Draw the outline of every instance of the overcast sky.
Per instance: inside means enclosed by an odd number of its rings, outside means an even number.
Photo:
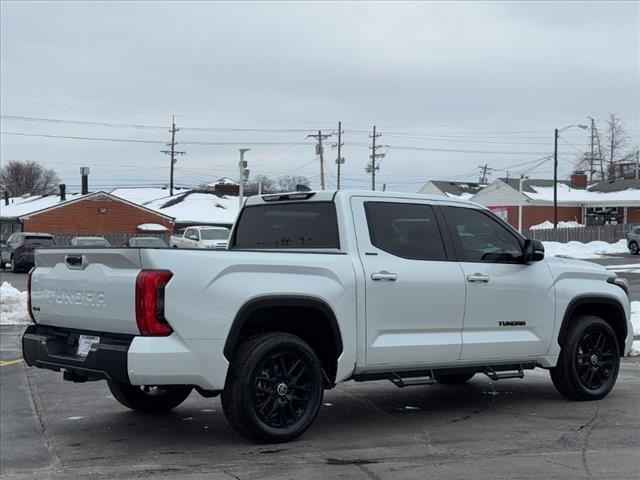
[[[366,172],[368,132],[375,123],[386,152],[377,179],[391,190],[416,191],[426,179],[478,180],[478,165],[487,164],[496,170],[492,177],[519,174],[553,151],[553,129],[596,119],[603,135],[607,112],[616,112],[626,123],[630,149],[640,143],[640,4],[636,2],[443,2],[439,3],[217,2],[1,2],[1,159],[32,159],[55,168],[73,190],[79,183],[79,166],[90,166],[92,187],[167,183],[169,159],[160,152],[168,139],[172,113],[177,118],[179,149],[187,152],[176,163],[176,182],[187,185],[209,182],[223,176],[237,177],[238,146],[251,147],[247,157],[252,174],[279,175],[292,172],[310,177],[313,186],[319,186],[319,163],[306,135],[321,129],[336,132],[338,119],[344,124],[344,185],[349,188],[370,188]],[[567,129],[560,144],[561,170],[565,176],[589,141],[587,130]],[[335,151],[327,144],[327,187],[335,186]],[[148,143],[26,136],[17,134],[144,140]],[[551,177],[551,161],[532,169],[530,176]],[[83,122],[150,126],[146,128],[88,125]]]

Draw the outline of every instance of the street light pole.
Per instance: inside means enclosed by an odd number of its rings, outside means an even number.
[[[558,211],[557,192],[558,178],[557,180],[558,172],[558,142],[559,134],[570,128],[575,127],[580,128],[584,130],[588,128],[588,126],[583,124],[578,124],[574,125],[570,125],[563,128],[554,130],[554,151],[553,158],[554,164],[553,199],[554,221],[554,229],[557,229],[558,219]]]
[[[240,176],[239,181],[239,208],[242,208],[243,203],[245,174],[245,169],[247,165],[244,159],[244,154],[251,149],[247,148],[240,148],[239,151],[240,152],[239,171]]]
[[[557,189],[558,163],[558,144],[559,130],[556,128],[554,132],[554,153],[553,157],[554,165],[554,172],[553,195],[553,200],[554,222],[554,229],[557,229],[558,219]]]

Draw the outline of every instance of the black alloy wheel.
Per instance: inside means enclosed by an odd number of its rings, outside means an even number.
[[[590,315],[586,315],[572,321],[570,328],[561,344],[561,349],[556,367],[550,369],[551,378],[556,389],[567,398],[574,400],[598,400],[607,396],[615,384],[619,370],[620,360],[620,348],[616,334],[610,325],[600,317]]]
[[[244,341],[235,351],[230,365],[224,390],[221,396],[223,410],[228,421],[237,432],[251,440],[267,443],[278,443],[290,441],[301,435],[313,422],[321,406],[324,392],[324,377],[320,361],[311,347],[299,337],[284,332],[274,332],[256,335]]]

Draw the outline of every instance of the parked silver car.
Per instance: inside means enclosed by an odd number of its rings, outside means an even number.
[[[640,227],[634,227],[627,235],[627,245],[629,250],[631,254],[640,254]]]
[[[98,247],[111,247],[110,243],[103,237],[98,237],[84,236],[82,237],[73,237],[70,242],[70,246]]]

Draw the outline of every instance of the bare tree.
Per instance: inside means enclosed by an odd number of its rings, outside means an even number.
[[[298,185],[309,186],[309,182],[308,178],[304,176],[288,175],[284,175],[277,178],[277,183],[280,191],[287,192],[296,191]]]
[[[53,169],[47,168],[36,162],[27,160],[21,161],[12,160],[3,164],[0,168],[0,184],[8,191],[10,196],[20,196],[25,194],[40,195],[50,194],[56,192],[60,180],[57,174]]]
[[[260,190],[259,185],[261,182],[262,186],[261,190],[263,194],[276,193],[276,183],[274,179],[269,177],[265,175],[258,175],[251,180],[245,184],[245,191],[252,195],[257,194]]]
[[[626,146],[629,138],[626,132],[622,120],[615,114],[610,112],[607,119],[605,121],[607,126],[606,131],[606,140],[605,145],[606,153],[610,166],[619,158],[623,155],[623,150]]]

